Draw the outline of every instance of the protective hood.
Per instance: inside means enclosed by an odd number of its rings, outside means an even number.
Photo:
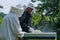
[[[24,9],[22,8],[20,8],[12,6],[10,12],[13,12],[16,16],[21,17],[24,11]]]

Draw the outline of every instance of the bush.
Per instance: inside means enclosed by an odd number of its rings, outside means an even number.
[[[4,18],[0,17],[0,26],[1,26],[3,19]]]
[[[39,22],[41,19],[39,14],[35,13],[32,15],[32,22],[33,26],[36,26]]]

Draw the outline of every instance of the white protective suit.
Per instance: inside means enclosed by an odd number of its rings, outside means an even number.
[[[4,17],[4,19],[3,19],[2,27],[0,28],[0,40],[18,40],[18,37],[23,37],[24,36],[24,32],[23,33],[20,24],[19,24],[19,20],[18,17],[20,13],[21,13],[20,17],[22,14],[23,13],[23,10],[17,9],[17,8],[16,9],[14,7],[11,8],[12,10],[15,10],[15,11],[10,11],[10,13]],[[22,11],[22,12],[19,12]],[[17,10],[16,9],[17,9]],[[19,10],[20,10],[20,11]],[[17,13],[17,14],[16,14]]]

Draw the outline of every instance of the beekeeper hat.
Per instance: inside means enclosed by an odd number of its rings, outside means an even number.
[[[10,12],[12,12],[18,16],[19,17],[21,17],[24,11],[24,9],[17,6],[11,6]]]
[[[35,9],[33,4],[31,3],[29,3],[26,8],[29,7],[33,9],[34,10]]]

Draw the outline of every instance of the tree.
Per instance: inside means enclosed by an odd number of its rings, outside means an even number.
[[[51,26],[55,28],[55,23],[56,25],[54,18],[55,18],[57,14],[58,8],[57,9],[58,3],[57,5],[58,1],[56,0],[32,0],[32,2],[34,2],[38,1],[42,2],[42,4],[38,4],[37,8],[36,6],[35,8],[36,8],[39,15],[41,15],[41,18],[39,26],[40,24],[44,24],[45,17],[48,16],[50,20],[49,22]],[[47,21],[47,20],[46,19],[46,21]]]
[[[2,12],[0,12],[0,26],[2,23],[3,19],[6,14],[5,14]]]

